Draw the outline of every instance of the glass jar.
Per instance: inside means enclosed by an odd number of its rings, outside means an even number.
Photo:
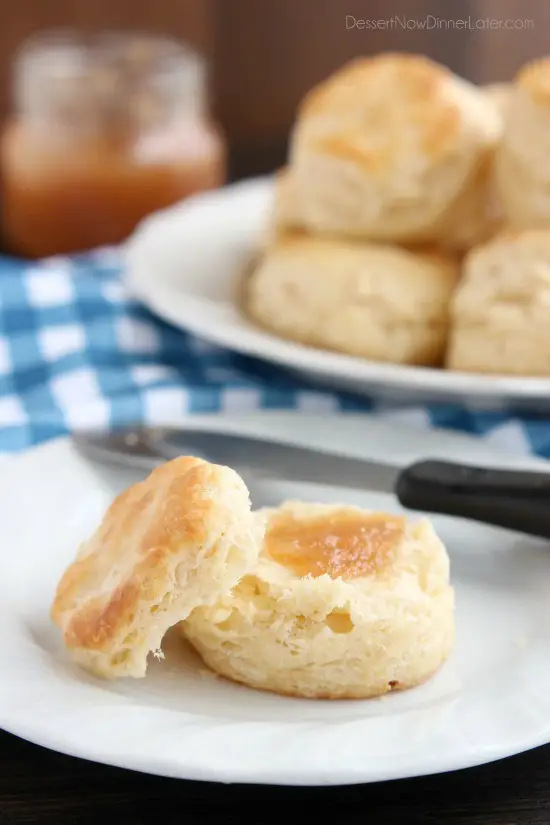
[[[225,180],[225,144],[218,128],[208,115],[205,64],[200,56],[186,46],[167,39],[128,34],[103,33],[87,40],[72,34],[47,34],[25,43],[16,60],[14,84],[15,112],[4,128],[1,141],[2,195],[4,244],[10,252],[32,258],[79,251],[122,242],[144,216],[190,195],[222,185]]]

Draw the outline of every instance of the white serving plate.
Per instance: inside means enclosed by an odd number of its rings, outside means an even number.
[[[214,344],[285,367],[312,380],[346,390],[392,400],[457,402],[485,409],[503,409],[550,410],[550,379],[479,375],[434,369],[384,364],[313,348],[280,339],[255,327],[238,311],[235,300],[235,286],[247,263],[258,248],[266,225],[273,194],[272,178],[261,178],[233,185],[191,199],[146,218],[128,242],[125,253],[127,283],[137,298],[160,317]]]
[[[9,731],[60,752],[141,771],[175,777],[227,782],[317,785],[362,783],[441,772],[481,764],[550,742],[550,544],[469,522],[440,517],[433,519],[449,550],[457,599],[457,640],[454,654],[433,679],[421,687],[377,700],[332,702],[285,698],[251,690],[213,677],[176,637],[166,639],[164,662],[152,662],[146,679],[108,682],[91,677],[70,663],[48,613],[56,582],[81,540],[91,532],[115,493],[135,478],[127,472],[89,464],[76,454],[68,440],[58,440],[3,463],[0,474],[0,725]],[[510,458],[486,444],[467,437],[394,428],[364,416],[314,418],[294,413],[262,413],[238,418],[192,417],[187,426],[201,428],[212,420],[217,429],[267,434],[313,446],[330,443],[342,451],[401,464],[426,456],[505,465],[548,467],[544,461]],[[256,506],[291,496],[328,501],[336,500],[399,511],[395,499],[389,495],[262,480],[251,492]]]

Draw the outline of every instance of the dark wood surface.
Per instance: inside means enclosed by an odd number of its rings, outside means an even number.
[[[547,825],[550,821],[550,746],[486,766],[438,776],[395,782],[337,788],[285,788],[262,786],[233,786],[171,780],[134,773],[59,755],[0,732],[0,825],[29,825],[47,823],[54,825],[95,825],[106,822],[109,814],[118,825],[140,825],[144,823],[190,825],[242,825],[301,825],[306,821],[340,825]]]

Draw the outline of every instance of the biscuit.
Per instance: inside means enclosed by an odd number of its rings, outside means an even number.
[[[494,151],[502,130],[502,120],[496,106],[490,106],[482,91],[426,58],[415,55],[390,53],[353,61],[311,91],[301,104],[290,141],[290,159],[304,221],[309,231],[400,243],[425,243],[439,241],[441,225],[448,221],[456,200],[477,183],[480,171]]]
[[[470,186],[461,191],[452,206],[432,232],[433,243],[452,252],[462,252],[486,240],[496,232],[502,219],[494,184],[493,157],[489,155],[479,168]],[[295,177],[292,170],[288,166],[277,173],[274,180],[274,204],[268,227],[267,240],[272,240],[280,233],[305,231]]]
[[[274,203],[272,217],[272,224],[276,232],[282,232],[299,229],[303,226],[302,216],[299,198],[295,185],[293,172],[289,167],[285,167],[277,172],[274,179]]]
[[[501,143],[496,154],[496,178],[505,219],[510,227],[524,229],[550,226],[550,58],[527,63],[519,73],[512,87],[508,103],[508,110]]]
[[[475,246],[486,241],[496,233],[503,224],[503,216],[495,180],[494,155],[487,155],[469,185],[462,190],[433,232],[434,243],[451,252],[463,253]]]
[[[254,688],[295,696],[334,699],[368,698],[419,685],[437,671],[452,649],[454,637],[454,594],[449,582],[449,559],[444,547],[427,519],[412,525],[403,518],[349,506],[286,502],[279,508],[257,513],[267,524],[265,543],[254,570],[213,605],[195,609],[180,629],[214,672]]]
[[[61,577],[51,611],[52,619],[61,628],[65,644],[76,662],[95,674],[107,678],[126,676],[141,677],[145,675],[149,652],[160,655],[160,645],[166,630],[184,618],[197,606],[213,602],[219,595],[228,591],[254,564],[263,530],[251,512],[248,491],[243,481],[233,470],[190,457],[182,457],[169,462],[153,471],[145,481],[136,484],[119,495],[109,508],[95,534],[83,544],[76,559]]]
[[[448,305],[458,277],[458,266],[454,258],[435,252],[406,250],[398,247],[352,242],[300,234],[286,234],[278,237],[266,251],[247,283],[246,310],[249,317],[264,328],[284,338],[304,344],[379,361],[416,365],[437,365],[441,363],[446,345],[448,322]]]
[[[512,83],[498,82],[496,83],[487,84],[481,87],[482,91],[486,96],[492,105],[496,106],[501,115],[503,120],[507,117],[509,100],[512,89]]]
[[[257,245],[261,255],[270,244],[276,241],[279,235],[290,232],[299,233],[304,231],[300,203],[292,171],[288,166],[279,169],[273,176],[273,191],[272,206],[268,216],[266,225]]]
[[[434,240],[444,248],[463,252],[490,239],[503,226],[504,218],[498,192],[498,188],[495,177],[495,153],[488,153],[479,168],[470,185],[464,188],[444,218],[435,234]],[[496,83],[481,88],[491,105],[496,107],[500,115],[503,128],[512,84]]]
[[[550,376],[550,337],[548,333],[548,321],[550,310],[550,230],[535,229],[501,233],[488,243],[470,252],[465,258],[463,277],[451,303],[451,331],[447,362],[448,369],[460,371],[531,376]]]

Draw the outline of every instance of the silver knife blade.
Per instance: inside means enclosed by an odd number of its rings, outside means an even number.
[[[95,431],[78,433],[73,436],[73,444],[82,455],[97,461],[149,471],[159,464],[180,455],[196,455],[212,462],[229,466],[244,477],[260,478],[321,484],[392,493],[402,468],[371,460],[350,457],[334,451],[305,447],[257,436],[173,427],[137,427],[105,433]]]

